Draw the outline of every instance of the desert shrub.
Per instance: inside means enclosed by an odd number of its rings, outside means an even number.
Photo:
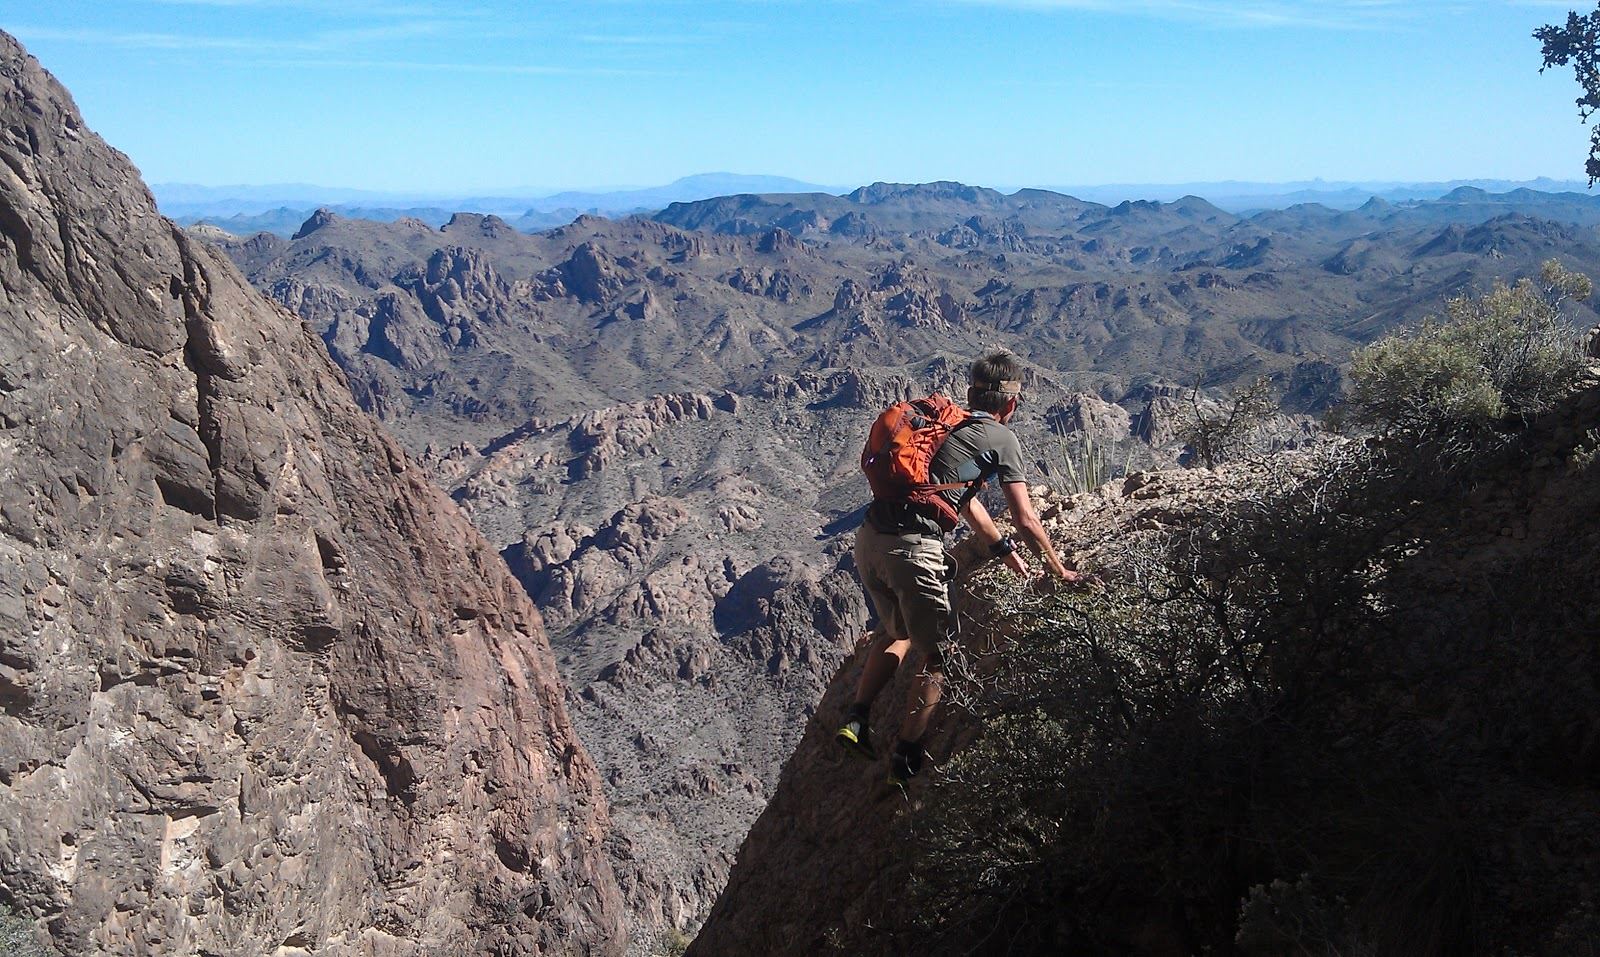
[[[1200,506],[1183,526],[1129,536],[1104,553],[1098,589],[1001,590],[991,598],[1011,627],[995,655],[952,659],[949,700],[981,721],[982,735],[943,767],[924,812],[907,818],[915,833],[917,910],[938,953],[991,954],[1233,953],[1251,955],[1484,954],[1591,925],[1573,916],[1600,885],[1600,876],[1573,865],[1593,842],[1569,836],[1598,823],[1590,803],[1543,805],[1551,791],[1600,771],[1600,756],[1581,730],[1600,703],[1592,644],[1573,640],[1596,627],[1584,581],[1597,559],[1582,520],[1574,521],[1571,566],[1506,568],[1485,583],[1462,582],[1438,565],[1468,507],[1461,487],[1419,482],[1409,448],[1352,443],[1279,462],[1224,502]],[[1571,854],[1539,864],[1538,846],[1571,846]],[[1600,514],[1599,494],[1583,507]]]
[[[1569,459],[1570,463],[1575,469],[1584,470],[1591,468],[1596,461],[1600,461],[1600,429],[1590,429],[1585,434],[1582,441],[1573,449]]]
[[[670,927],[661,933],[658,944],[651,952],[661,954],[665,957],[682,957],[687,951],[692,940],[676,927]]]
[[[33,926],[31,922],[4,905],[0,905],[0,957],[46,957],[47,952],[39,943],[33,932]]]
[[[1279,411],[1270,377],[1259,377],[1216,405],[1208,407],[1203,401],[1198,383],[1190,392],[1190,405],[1179,436],[1187,448],[1186,459],[1193,464],[1213,468],[1247,454],[1274,452],[1278,445],[1268,426]]]
[[[1241,894],[1241,845],[1210,836],[1250,832],[1240,788],[1281,743],[1275,732],[1294,726],[1352,649],[1334,637],[1383,613],[1371,596],[1375,569],[1403,512],[1378,505],[1352,517],[1347,501],[1370,477],[1357,458],[1331,456],[1313,479],[1269,483],[1179,532],[1126,539],[1106,561],[1104,587],[1089,590],[1019,591],[998,597],[998,610],[1018,627],[999,654],[999,670],[962,658],[953,663],[951,699],[986,722],[984,737],[944,768],[940,797],[925,822],[924,911],[943,933],[976,937],[996,953],[1104,952],[1118,949],[1116,926],[1135,926],[1205,902],[1202,936],[1228,938]],[[1290,661],[1318,657],[1318,679]],[[1004,928],[1003,938],[987,938],[985,928]]]
[[[1564,319],[1563,305],[1589,297],[1591,281],[1551,261],[1545,264],[1539,280],[1523,279],[1511,285],[1497,283],[1488,293],[1450,300],[1443,320],[1429,320],[1410,331],[1386,337],[1356,352],[1350,369],[1351,388],[1345,414],[1353,424],[1455,450],[1491,444],[1505,419],[1529,420],[1574,386],[1583,365],[1575,332]]]

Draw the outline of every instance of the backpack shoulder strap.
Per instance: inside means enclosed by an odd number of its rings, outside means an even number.
[[[1000,461],[998,453],[990,449],[980,453],[976,460],[980,468],[979,476],[966,484],[967,488],[955,507],[958,516],[977,493],[1000,468]]]

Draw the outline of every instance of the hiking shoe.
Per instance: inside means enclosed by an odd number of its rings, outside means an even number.
[[[876,759],[876,752],[871,743],[868,722],[864,717],[851,716],[836,734],[836,740],[849,752],[869,760]]]
[[[924,758],[924,750],[918,745],[902,741],[898,743],[891,757],[888,782],[904,788],[910,779],[918,775],[922,770]]]

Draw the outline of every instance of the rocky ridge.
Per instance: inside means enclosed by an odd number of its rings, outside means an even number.
[[[10,38],[0,34],[0,489],[0,882],[4,898],[70,953],[617,954],[624,947],[621,898],[604,847],[610,828],[600,781],[570,722],[538,615],[496,554],[408,455],[358,408],[314,335],[296,318],[261,299],[226,259],[160,217],[130,163],[85,128],[68,95]],[[440,301],[471,295],[451,269],[439,270]]]

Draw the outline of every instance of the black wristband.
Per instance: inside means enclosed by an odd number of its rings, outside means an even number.
[[[992,558],[1000,558],[1011,554],[1017,550],[1017,544],[1011,536],[1004,536],[990,546],[990,554]]]

